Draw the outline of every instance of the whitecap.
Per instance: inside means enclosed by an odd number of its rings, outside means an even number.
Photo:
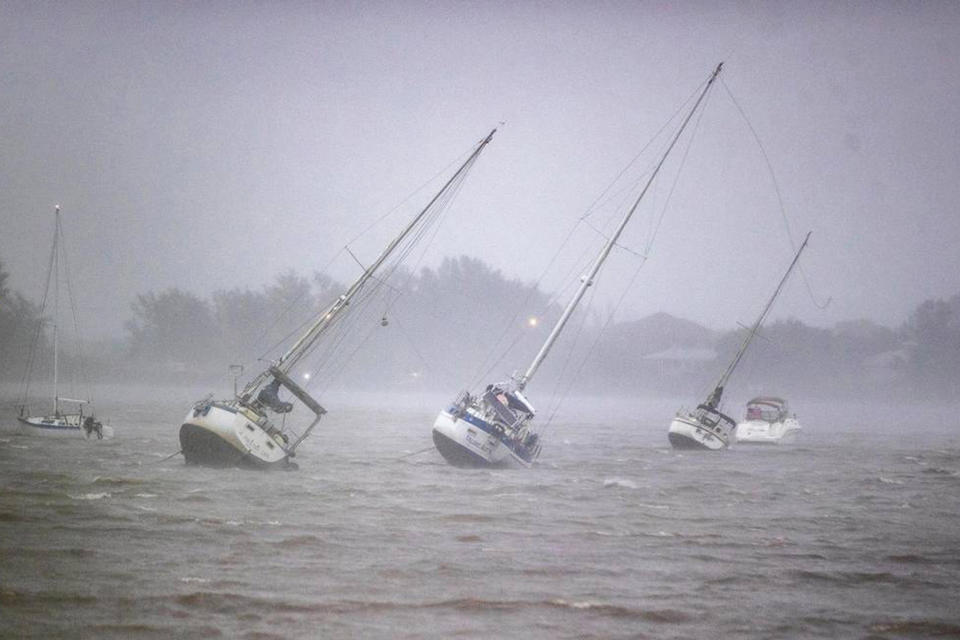
[[[145,493],[138,493],[134,496],[140,498],[153,498],[157,497],[157,494]]]
[[[602,607],[607,606],[601,603],[586,601],[569,601],[562,599],[556,599],[551,601],[554,605],[584,610],[596,607]]]
[[[905,483],[900,480],[893,479],[884,477],[885,476],[879,476],[879,482],[886,484],[901,485]]]
[[[70,499],[81,500],[97,500],[112,496],[110,495],[112,494],[105,492],[101,493],[90,493],[78,495],[69,495]]]
[[[188,583],[209,583],[210,581],[209,579],[198,577],[188,576],[180,578],[181,582]]]
[[[636,483],[630,480],[618,478],[608,478],[603,481],[604,488],[611,487],[619,487],[632,489],[636,489],[637,487]]]

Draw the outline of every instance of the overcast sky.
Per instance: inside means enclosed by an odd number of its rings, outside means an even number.
[[[14,288],[38,300],[52,228],[52,206],[60,202],[84,324],[103,332],[120,330],[135,294],[175,286],[201,294],[237,286],[259,287],[288,267],[306,274],[322,267],[358,232],[461,154],[501,121],[505,123],[471,175],[422,264],[436,264],[445,255],[471,254],[524,281],[537,278],[579,216],[721,60],[727,62],[722,78],[754,125],[776,173],[794,241],[814,231],[803,263],[814,295],[833,302],[820,311],[796,278],[772,314],[823,326],[862,316],[896,326],[924,299],[960,293],[960,72],[960,3],[414,2],[352,3],[0,2],[0,253]],[[722,85],[711,97],[648,262],[625,298],[619,319],[665,311],[721,329],[752,320],[791,258],[792,249],[762,156]],[[636,255],[620,250],[602,277],[624,285],[636,267]],[[354,246],[370,260],[395,227],[387,224]],[[641,236],[626,236],[624,244],[638,250]],[[333,275],[350,277],[349,261]]]

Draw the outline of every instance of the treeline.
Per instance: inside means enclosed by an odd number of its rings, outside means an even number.
[[[460,257],[417,272],[398,272],[357,303],[353,316],[326,339],[307,367],[319,386],[445,391],[496,380],[529,363],[560,311],[560,306],[533,285],[507,278],[478,259]],[[210,382],[225,388],[229,364],[243,364],[250,375],[278,356],[317,314],[345,288],[322,273],[307,277],[288,271],[260,289],[239,288],[214,292],[205,298],[176,288],[140,294],[133,302],[123,339],[96,345],[87,356],[87,370],[102,382]],[[815,394],[819,396],[953,400],[960,396],[960,294],[948,299],[922,302],[901,327],[889,328],[864,320],[839,323],[831,328],[811,327],[793,319],[770,323],[753,343],[732,383],[746,393]],[[542,389],[587,393],[703,394],[726,367],[742,340],[742,331],[715,332],[696,323],[660,313],[637,321],[617,323],[601,333],[597,318],[576,318],[537,378]],[[0,266],[0,356],[5,380],[17,380],[24,370],[31,337],[39,324],[38,308],[9,287],[7,275]]]
[[[39,326],[40,316],[39,309],[20,293],[11,289],[9,281],[9,274],[0,261],[0,364],[0,379],[20,381],[27,367],[31,343]],[[46,347],[45,335],[41,332],[42,347]]]

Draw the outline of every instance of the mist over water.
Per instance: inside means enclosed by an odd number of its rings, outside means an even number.
[[[298,453],[299,472],[267,473],[186,467],[180,457],[161,461],[177,449],[176,432],[194,391],[167,389],[163,401],[121,386],[97,391],[119,437],[101,442],[24,438],[6,416],[0,432],[0,600],[5,632],[18,637],[469,637],[751,637],[919,637],[960,634],[953,598],[960,576],[960,443],[952,407],[793,403],[805,430],[796,445],[765,448],[735,447],[723,453],[674,453],[665,440],[671,412],[687,400],[581,397],[566,403],[546,431],[544,454],[531,470],[461,470],[447,466],[430,446],[430,424],[447,397],[341,393],[323,399],[331,412]]]
[[[959,637],[960,533],[960,224],[958,220],[960,3],[820,3],[605,3],[0,3],[0,636],[47,638],[424,638],[839,638]],[[287,474],[187,467],[176,451],[183,416],[209,392],[223,399],[278,359],[379,254],[475,142],[496,126],[497,135],[475,167],[397,252],[291,375],[329,410]],[[430,442],[432,420],[462,388],[475,391],[525,369],[653,167],[686,100],[721,59],[725,70],[528,390],[545,448],[531,470],[460,470],[444,464]],[[670,450],[665,432],[675,410],[702,402],[742,342],[744,333],[808,229],[811,246],[725,392],[725,412],[737,418],[754,395],[785,395],[804,428],[795,445],[701,453]],[[90,399],[117,437],[100,442],[25,437],[17,429],[14,401],[50,402],[57,367],[61,396]],[[48,253],[54,203],[62,203],[64,262]],[[64,266],[63,305],[46,298],[46,264]],[[304,405],[276,420],[304,424]]]

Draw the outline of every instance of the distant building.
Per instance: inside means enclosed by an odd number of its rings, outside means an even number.
[[[670,377],[675,375],[694,374],[702,372],[706,365],[716,360],[717,354],[714,349],[705,347],[687,347],[675,345],[661,351],[643,356],[643,360],[655,363],[660,377]]]

